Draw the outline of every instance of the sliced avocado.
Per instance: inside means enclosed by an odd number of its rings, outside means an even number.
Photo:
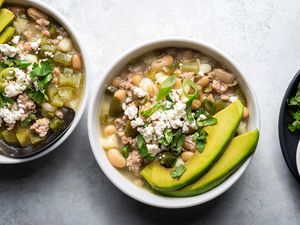
[[[218,158],[232,138],[241,120],[244,106],[238,99],[214,116],[218,121],[216,125],[207,127],[204,130],[208,133],[207,142],[203,153],[195,152],[194,157],[185,163],[186,170],[184,174],[179,178],[174,179],[170,174],[171,169],[168,169],[162,166],[158,161],[154,161],[144,168],[141,172],[141,174],[153,188],[159,191],[172,191],[188,185],[200,178],[212,165]]]
[[[253,153],[256,147],[258,141],[259,133],[257,129],[238,136],[234,138],[220,158],[207,173],[194,183],[183,188],[175,191],[169,192],[161,192],[161,194],[169,196],[178,197],[184,197],[197,195],[208,191],[215,187],[221,183],[225,180],[240,167],[245,160],[247,158]]]

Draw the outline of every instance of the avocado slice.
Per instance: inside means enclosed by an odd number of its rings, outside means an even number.
[[[14,13],[9,10],[5,8],[1,9],[0,10],[0,19],[1,17],[0,24],[0,31],[1,33],[3,29],[13,20],[15,16],[14,17]]]
[[[236,131],[242,117],[244,107],[241,101],[237,100],[213,116],[218,120],[216,125],[204,128],[208,134],[207,141],[204,151],[201,154],[197,151],[191,159],[185,163],[186,171],[180,178],[175,179],[171,177],[170,172],[173,169],[168,169],[162,166],[158,161],[154,161],[145,167],[141,172],[141,174],[152,187],[154,189],[160,191],[173,191],[188,185],[192,183],[208,171],[211,166],[215,162],[231,140]]]
[[[235,172],[242,164],[254,151],[258,142],[259,133],[257,129],[238,136],[234,138],[220,158],[207,173],[194,183],[183,188],[172,192],[162,192],[160,193],[167,196],[180,197],[185,197],[197,195],[201,194],[210,190],[218,185],[228,178],[231,174]]]

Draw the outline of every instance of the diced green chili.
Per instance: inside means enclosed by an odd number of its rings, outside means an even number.
[[[56,52],[53,59],[55,62],[60,64],[64,66],[71,66],[72,58],[73,55],[69,53],[64,53],[59,51],[57,52]]]
[[[190,103],[199,96],[199,92],[197,86],[192,80],[188,79],[184,79],[183,82],[182,87],[184,95],[189,99],[187,103],[188,104]]]
[[[196,62],[184,62],[183,64],[182,62],[181,71],[184,72],[191,72],[198,73],[199,71],[198,63]]]
[[[123,113],[122,104],[119,98],[115,97],[113,97],[110,104],[109,111],[109,115],[114,117],[118,117],[119,116]]]

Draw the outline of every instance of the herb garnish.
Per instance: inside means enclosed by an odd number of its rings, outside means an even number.
[[[1,92],[0,95],[0,107],[4,107],[3,106],[8,104],[12,105],[14,102],[14,100],[6,96]]]
[[[121,149],[121,152],[124,157],[127,158],[129,154],[130,150],[130,145],[126,144],[128,145],[124,145]]]
[[[147,110],[141,112],[141,115],[147,117],[149,117],[163,106],[159,103],[155,104],[154,106]]]
[[[149,154],[148,149],[146,145],[145,141],[141,133],[138,133],[137,138],[137,142],[138,150],[141,156],[146,159],[150,161],[154,159],[154,157],[153,156]]]
[[[173,169],[170,173],[173,178],[178,178],[183,175],[183,174],[186,170],[186,166],[185,168],[184,164],[182,164],[178,166]]]
[[[200,131],[194,133],[192,137],[192,139],[196,144],[197,149],[200,153],[203,152],[204,149],[207,142],[207,137],[208,135],[206,131],[202,129],[198,130]]]
[[[163,99],[169,94],[176,82],[176,75],[173,75],[167,78],[161,83],[160,88],[157,95],[156,101],[159,101]]]
[[[300,83],[298,83],[298,89],[295,96],[294,96],[287,100],[287,102],[288,106],[292,106],[293,108],[290,113],[292,117],[295,120],[290,124],[288,125],[288,129],[292,132],[299,131],[300,129]]]
[[[39,104],[46,100],[50,100],[49,99],[46,93],[46,88],[49,82],[51,81],[52,77],[52,70],[53,70],[52,66],[48,60],[44,60],[46,61],[40,61],[40,63],[36,64],[34,64],[32,72],[31,71],[30,76],[32,79],[36,78],[40,78],[36,81],[35,86],[36,90],[31,90],[29,94],[28,95],[32,100]]]
[[[33,121],[37,118],[35,114],[30,114],[25,120],[21,121],[21,126],[24,127],[28,126],[29,123]]]

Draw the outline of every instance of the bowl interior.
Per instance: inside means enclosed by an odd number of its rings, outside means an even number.
[[[105,90],[105,86],[112,78],[116,74],[132,59],[152,50],[160,48],[171,47],[191,48],[199,51],[214,58],[227,68],[230,71],[234,73],[244,92],[248,102],[250,113],[249,126],[249,130],[259,128],[259,111],[257,102],[253,93],[252,93],[246,78],[241,75],[241,73],[229,58],[218,50],[206,44],[196,41],[188,39],[163,39],[142,45],[129,51],[122,56],[114,63],[108,71],[105,78],[98,88],[98,89],[92,99],[89,110],[89,135],[92,148],[96,159],[101,168],[109,179],[121,190],[133,198],[147,204],[160,207],[171,208],[178,208],[187,207],[200,204],[208,201],[216,197],[221,194],[234,184],[243,173],[250,162],[252,157],[246,160],[241,167],[224,182],[210,191],[200,195],[192,197],[178,198],[174,198],[161,196],[139,187],[135,185],[121,174],[119,171],[110,164],[106,156],[105,151],[101,148],[100,139],[100,131],[98,121],[98,117],[100,106],[100,100]]]
[[[82,47],[83,46],[80,42],[78,36],[75,31],[70,24],[66,21],[64,17],[51,7],[43,2],[36,0],[21,0],[23,1],[15,0],[6,0],[5,3],[34,7],[44,12],[52,17],[64,27],[71,36],[74,44],[81,54],[83,60],[84,72],[83,70],[85,76],[81,102],[80,106],[76,111],[76,115],[71,126],[65,134],[56,142],[48,148],[41,152],[26,158],[15,159],[0,155],[0,164],[11,164],[27,162],[32,160],[43,156],[52,151],[60,145],[73,131],[79,122],[85,110],[87,104],[88,94],[89,77],[90,71],[89,66],[87,63],[87,55],[85,51]]]

